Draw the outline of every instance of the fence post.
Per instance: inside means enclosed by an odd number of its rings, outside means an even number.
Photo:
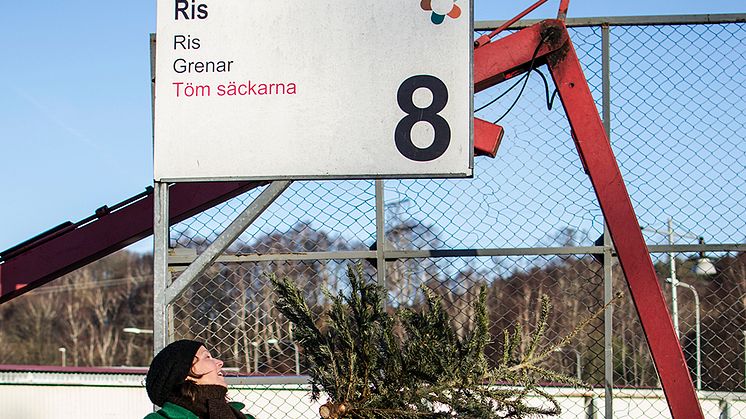
[[[156,181],[154,185],[154,300],[153,308],[154,312],[153,335],[154,355],[165,347],[168,322],[166,314],[167,304],[165,294],[169,279],[167,256],[169,244],[169,210],[168,183]]]
[[[375,181],[376,226],[376,244],[377,279],[378,285],[386,289],[386,278],[385,280],[386,270],[385,247],[386,247],[385,226],[384,201],[384,180],[379,179]],[[389,298],[383,300],[383,302],[385,308]]]
[[[609,304],[604,313],[604,385],[605,395],[604,399],[605,415],[607,419],[613,418],[613,388],[614,374],[613,361],[613,306]],[[602,41],[602,110],[603,124],[608,138],[611,143],[610,82],[610,26],[604,23],[601,27]],[[604,218],[604,225],[603,244],[604,304],[608,304],[613,298],[613,266],[612,241]]]

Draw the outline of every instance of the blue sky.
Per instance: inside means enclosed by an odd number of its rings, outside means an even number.
[[[92,214],[95,209],[106,204],[111,205],[139,192],[152,183],[152,156],[148,34],[155,31],[155,1],[112,2],[88,0],[42,1],[10,2],[3,6],[4,19],[0,29],[0,50],[3,58],[0,70],[0,175],[2,181],[2,204],[0,208],[0,251],[67,220],[76,221]],[[575,0],[570,3],[570,17],[688,14],[745,13],[746,5],[743,0],[719,1],[587,1]],[[530,5],[531,1],[476,0],[475,15],[476,20],[503,20],[511,17]],[[558,2],[553,0],[532,14],[528,18],[549,17],[555,15]]]

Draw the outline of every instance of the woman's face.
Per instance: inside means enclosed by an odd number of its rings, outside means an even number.
[[[220,360],[212,357],[207,349],[203,346],[201,346],[196,353],[194,362],[190,371],[195,375],[200,377],[187,377],[197,384],[201,385],[212,384],[227,387],[227,384],[224,378],[222,370],[223,362]]]

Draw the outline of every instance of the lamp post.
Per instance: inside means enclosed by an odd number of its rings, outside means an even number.
[[[677,337],[680,339],[679,324],[677,291],[678,281],[676,273],[675,260],[675,256],[672,249],[669,253],[670,276],[669,279],[672,285],[671,289],[672,305],[672,317],[674,329]],[[674,242],[673,220],[669,217],[668,222],[668,244],[672,246]]]
[[[61,366],[64,367],[66,366],[66,348],[64,347],[59,347],[58,350],[61,354]]]
[[[680,338],[679,323],[678,301],[677,288],[680,283],[678,280],[676,272],[676,261],[673,249],[668,252],[669,262],[670,274],[667,280],[672,285],[671,290],[671,315],[674,328],[678,339]],[[703,237],[688,233],[678,233],[673,230],[673,219],[669,216],[667,226],[667,230],[663,231],[647,227],[642,228],[643,230],[665,235],[667,236],[669,246],[675,245],[675,238],[678,237],[692,238],[697,239],[700,246],[705,244]],[[705,256],[704,251],[700,251],[698,260],[691,270],[698,275],[713,275],[717,273],[711,260]]]
[[[672,321],[677,336],[680,340],[678,302],[678,296],[677,291],[678,287],[683,287],[691,290],[694,296],[695,304],[695,329],[696,373],[696,387],[699,392],[701,389],[701,329],[700,306],[699,296],[694,286],[679,281],[676,272],[676,260],[672,248],[668,254],[669,258],[670,276],[665,280],[671,284]],[[705,244],[703,237],[686,233],[682,234],[674,232],[673,227],[673,219],[669,217],[666,232],[648,228],[642,228],[645,230],[666,235],[670,246],[674,245],[676,236],[680,237],[697,238],[699,246]],[[717,273],[715,267],[710,259],[706,257],[702,249],[696,263],[692,268],[693,272],[698,275],[713,275]]]
[[[699,392],[701,389],[701,328],[700,305],[699,297],[695,287],[687,283],[680,282],[676,282],[675,286],[680,286],[691,290],[694,296],[695,306],[695,336],[696,370],[696,387]],[[673,283],[669,278],[669,282]]]
[[[295,373],[295,374],[299,376],[300,375],[299,352],[299,347],[298,343],[294,340],[293,333],[292,323],[288,323],[288,328],[289,336],[290,340],[293,345],[294,349]]]

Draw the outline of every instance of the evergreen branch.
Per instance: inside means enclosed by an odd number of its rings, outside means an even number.
[[[278,310],[296,325],[298,340],[303,347],[310,363],[312,397],[317,400],[323,388],[330,400],[318,410],[324,419],[431,419],[462,418],[477,419],[523,417],[530,414],[557,415],[561,411],[558,401],[537,386],[539,380],[548,380],[582,386],[579,380],[539,366],[554,350],[568,343],[606,309],[607,305],[582,322],[569,334],[542,353],[538,349],[546,333],[551,306],[547,297],[541,297],[541,311],[526,350],[521,352],[523,331],[520,323],[504,332],[502,358],[494,369],[488,369],[484,349],[490,343],[489,318],[486,307],[486,287],[481,287],[478,298],[473,302],[474,326],[459,338],[441,299],[430,290],[423,289],[426,310],[402,309],[392,316],[383,309],[386,291],[371,281],[365,281],[363,268],[358,265],[356,269],[348,268],[350,294],[324,292],[331,304],[320,320],[315,319],[296,285],[287,279],[279,280],[271,277],[276,290]],[[539,407],[528,404],[528,398],[544,400]],[[316,324],[325,324],[323,331]]]
[[[523,369],[528,366],[532,366],[546,359],[554,352],[568,344],[570,342],[593,321],[599,318],[608,307],[612,305],[623,297],[623,293],[618,293],[615,297],[606,304],[587,317],[576,326],[571,333],[565,336],[539,355],[526,360],[519,364],[511,367],[511,370],[515,371]]]
[[[523,360],[529,359],[534,357],[534,354],[539,344],[545,333],[551,307],[549,299],[546,295],[542,294],[540,298],[541,304],[541,310],[537,329],[533,335],[529,348]]]

